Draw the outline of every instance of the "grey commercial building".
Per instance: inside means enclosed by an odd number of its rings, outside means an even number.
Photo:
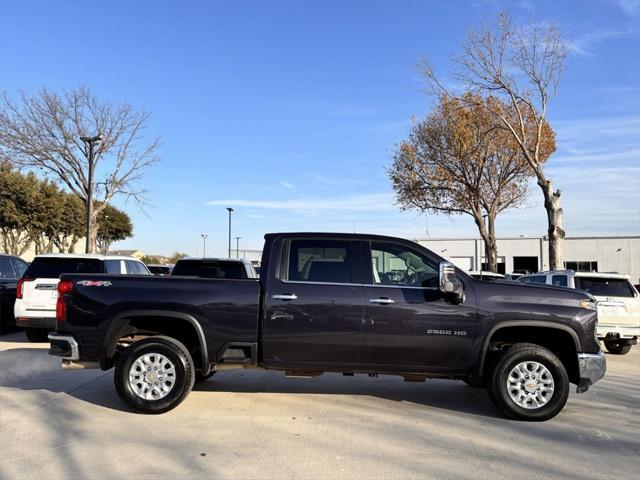
[[[565,267],[578,271],[616,272],[630,275],[633,282],[637,284],[640,280],[640,236],[604,236],[600,237],[565,237]],[[544,237],[521,237],[506,237],[497,239],[498,255],[498,269],[500,273],[526,270],[530,272],[549,269],[548,240]],[[484,262],[484,242],[479,238],[423,238],[414,240],[431,250],[449,259],[464,270],[481,270]]]

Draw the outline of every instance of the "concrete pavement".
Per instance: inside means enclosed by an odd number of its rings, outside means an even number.
[[[636,347],[626,356],[608,356],[608,376],[584,395],[572,393],[562,414],[546,423],[524,423],[501,418],[483,391],[468,387],[461,382],[431,379],[424,384],[404,383],[400,378],[383,376],[376,378],[328,374],[312,379],[286,379],[281,372],[245,371],[223,371],[195,389],[180,407],[162,416],[145,416],[128,412],[113,390],[112,371],[61,371],[57,360],[46,354],[47,344],[26,344],[22,333],[0,337],[0,478],[8,480],[90,478],[281,478],[285,479],[332,478],[518,478],[636,478],[640,469],[640,348]]]

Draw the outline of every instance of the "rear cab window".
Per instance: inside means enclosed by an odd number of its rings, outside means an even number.
[[[635,294],[633,287],[627,279],[619,278],[593,277],[574,277],[575,288],[586,291],[595,296],[614,297],[622,297],[633,298]]]
[[[71,258],[49,257],[36,257],[24,273],[24,278],[59,278],[61,274],[68,273],[103,273],[103,263],[101,260],[92,258]]]
[[[568,286],[568,282],[567,277],[566,275],[553,275],[552,278],[552,285],[557,286],[566,287]]]
[[[244,266],[241,262],[234,261],[214,260],[208,260],[193,259],[189,260],[179,260],[176,264],[171,272],[171,276],[188,276],[204,278],[220,278],[243,279],[248,278],[246,270]]]
[[[351,275],[352,242],[348,241],[325,239],[302,239],[298,240],[291,240],[289,244],[289,259],[286,274],[286,281],[322,283],[351,283]]]

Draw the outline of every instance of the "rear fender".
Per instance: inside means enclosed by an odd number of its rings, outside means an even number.
[[[204,332],[198,320],[194,317],[186,313],[180,312],[161,310],[129,310],[117,314],[109,323],[100,351],[99,361],[101,369],[106,370],[112,367],[113,358],[116,352],[117,340],[123,336],[127,331],[129,327],[129,321],[133,318],[171,318],[189,323],[196,333],[200,349],[201,355],[202,374],[207,375],[210,369],[209,355]]]

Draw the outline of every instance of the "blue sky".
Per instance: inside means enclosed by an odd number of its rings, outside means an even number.
[[[139,248],[149,253],[169,253],[178,250],[197,255],[202,253],[201,233],[208,233],[208,254],[225,255],[227,238],[226,205],[235,207],[233,235],[242,236],[241,248],[260,248],[265,231],[357,231],[415,237],[476,236],[471,217],[424,216],[414,212],[399,213],[384,169],[390,164],[394,145],[407,134],[411,116],[425,116],[431,102],[414,67],[420,55],[428,57],[436,69],[445,74],[468,26],[494,19],[499,10],[508,9],[519,23],[553,21],[561,27],[572,46],[567,69],[548,117],[558,134],[558,150],[548,163],[548,174],[562,190],[567,235],[640,234],[640,0],[544,1],[371,1],[175,1],[105,2],[0,0],[0,86],[11,94],[46,87],[57,91],[85,85],[101,98],[126,102],[153,112],[148,135],[162,137],[161,162],[144,177],[152,206],[144,213],[132,204],[122,205],[134,219],[135,237],[117,245],[121,248]],[[547,231],[540,191],[532,187],[526,206],[498,217],[498,235],[540,235]]]

